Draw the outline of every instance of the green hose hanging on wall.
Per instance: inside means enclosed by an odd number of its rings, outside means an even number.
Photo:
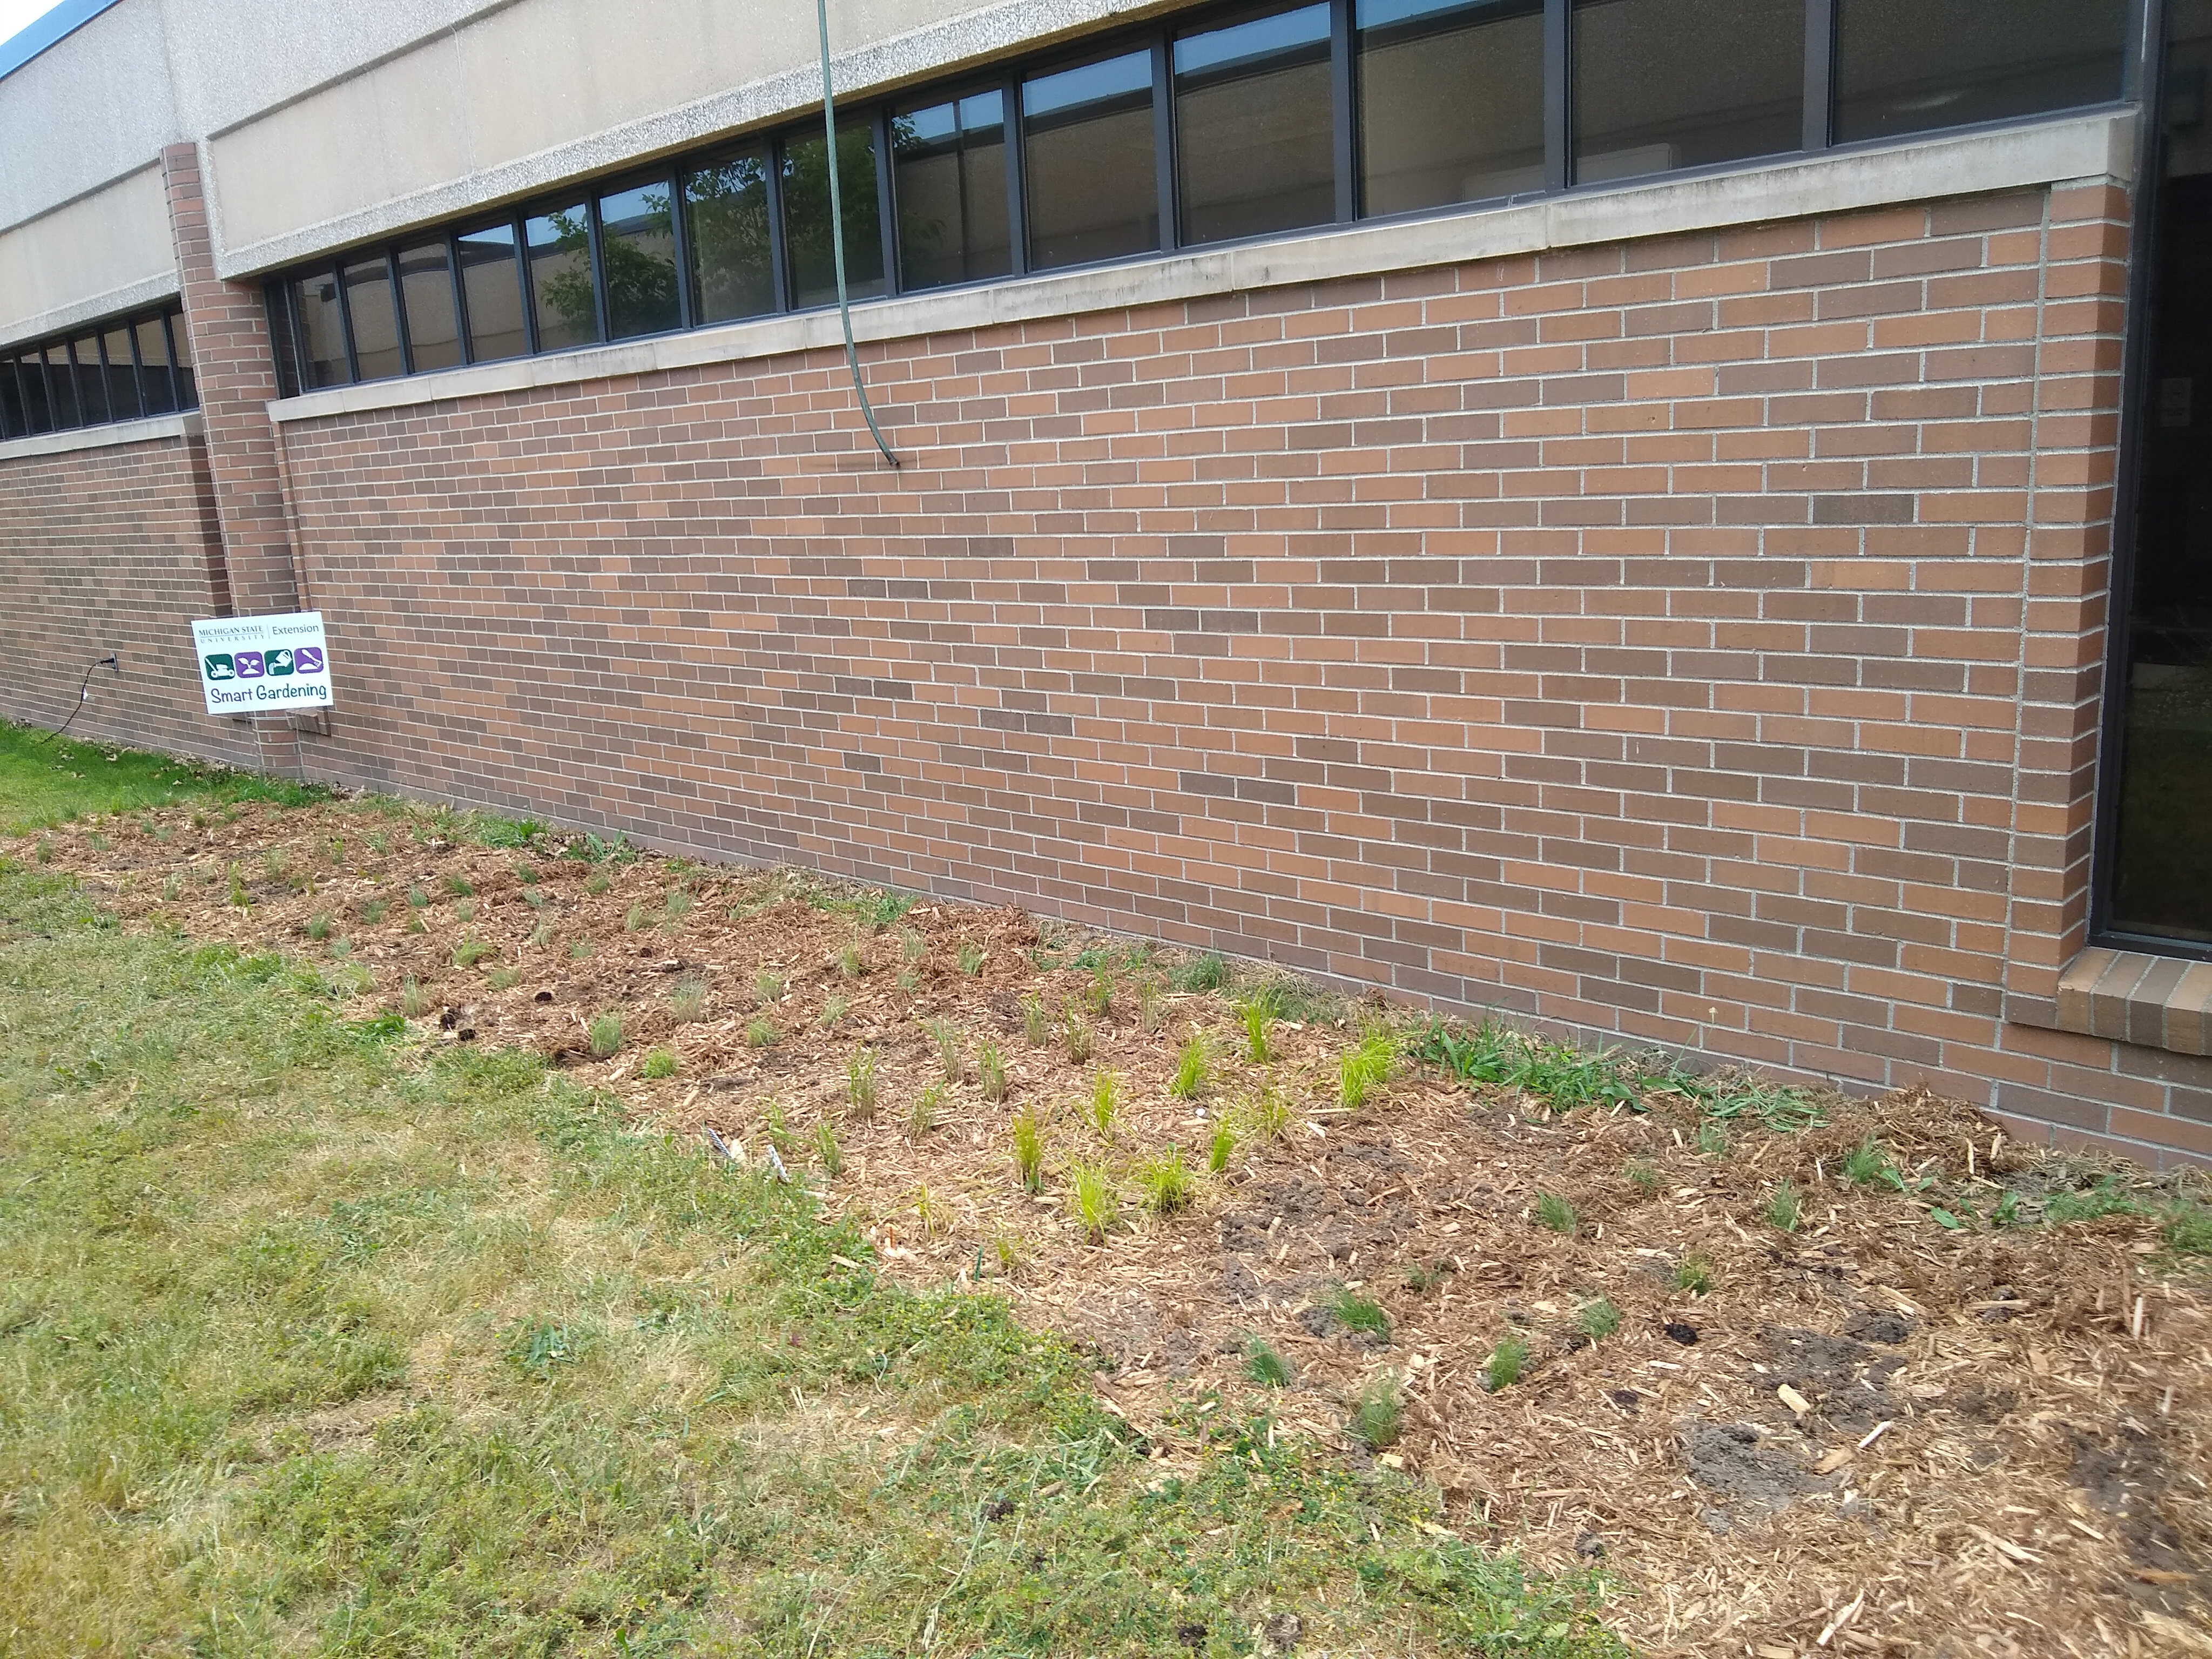
[[[889,465],[896,471],[901,464],[880,430],[862,380],[851,322],[848,291],[840,184],[841,167],[834,112],[826,0],[816,0],[820,41],[827,164],[836,284],[846,354],[853,383],[869,431]],[[888,165],[887,158],[878,158],[878,165]]]

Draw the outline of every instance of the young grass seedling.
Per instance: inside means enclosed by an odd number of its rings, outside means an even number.
[[[487,975],[486,983],[489,989],[495,993],[513,988],[519,981],[520,973],[512,968],[501,967],[491,970]],[[348,943],[342,939],[333,945],[333,954],[342,954],[337,946]]]
[[[1005,1056],[995,1042],[987,1039],[979,1046],[978,1055],[979,1089],[986,1103],[996,1104],[1005,1098],[1008,1086],[1008,1077]]]
[[[1675,1288],[1701,1298],[1711,1292],[1715,1283],[1715,1270],[1710,1259],[1699,1254],[1686,1255],[1677,1265],[1674,1274]]]
[[[780,1040],[780,1032],[773,1022],[764,1016],[757,1016],[748,1023],[745,1031],[748,1046],[759,1048],[773,1048]]]
[[[901,960],[910,964],[919,963],[927,955],[927,942],[919,932],[908,928],[902,932],[901,939]]]
[[[981,945],[973,941],[963,942],[958,952],[957,960],[959,970],[964,976],[975,977],[981,975],[988,954]]]
[[[1042,1190],[1042,1143],[1040,1127],[1033,1109],[1026,1106],[1013,1119],[1012,1128],[1014,1158],[1018,1177],[1024,1189],[1033,1194]]]
[[[960,1080],[964,1075],[964,1061],[961,1033],[950,1021],[938,1019],[924,1023],[924,1029],[932,1039],[937,1049],[943,1077],[949,1082]]]
[[[1700,1123],[1697,1140],[1698,1149],[1701,1155],[1716,1159],[1724,1158],[1729,1152],[1729,1138],[1724,1127],[1717,1121],[1708,1119]]]
[[[1891,1166],[1890,1161],[1883,1153],[1875,1137],[1869,1135],[1846,1155],[1842,1166],[1842,1173],[1846,1180],[1856,1186],[1870,1186],[1882,1180]]]
[[[648,1080],[659,1080],[676,1077],[679,1068],[678,1057],[672,1048],[665,1046],[656,1046],[647,1054],[641,1064],[639,1073],[641,1078]]]
[[[1396,1040],[1386,1028],[1370,1029],[1355,1047],[1340,1056],[1339,1066],[1339,1104],[1350,1110],[1363,1109],[1370,1096],[1386,1085],[1396,1057]]]
[[[1117,1073],[1102,1071],[1095,1074],[1086,1108],[1086,1118],[1102,1138],[1111,1139],[1119,1110],[1121,1097],[1121,1079]]]
[[[940,1106],[949,1085],[941,1079],[927,1085],[915,1100],[909,1110],[906,1135],[910,1142],[917,1142],[933,1129],[939,1122]]]
[[[1158,1033],[1163,1023],[1164,1014],[1158,986],[1148,975],[1139,981],[1138,993],[1139,1000],[1138,1015],[1140,1030],[1148,1035]]]
[[[634,932],[641,930],[645,926],[645,910],[641,902],[632,902],[626,912],[623,925],[626,931]]]
[[[670,890],[665,899],[661,925],[667,929],[677,929],[693,909],[695,901],[690,892],[681,887]]]
[[[571,945],[569,953],[572,959],[581,960],[590,958],[594,953],[594,942],[587,937],[574,941]]]
[[[1792,1181],[1784,1179],[1773,1189],[1763,1211],[1763,1218],[1771,1225],[1786,1233],[1795,1233],[1801,1224],[1803,1212],[1802,1197]]]
[[[360,915],[364,924],[373,926],[380,924],[388,910],[388,900],[376,899],[364,902],[360,908]]]
[[[1386,1371],[1366,1388],[1356,1406],[1352,1425],[1355,1433],[1371,1450],[1381,1451],[1397,1443],[1402,1426],[1404,1400],[1402,1383],[1395,1371]]]
[[[447,886],[449,893],[455,897],[464,897],[471,896],[474,890],[465,876],[457,873],[447,877]]]
[[[454,954],[455,965],[465,969],[472,967],[478,962],[495,953],[495,947],[485,941],[471,939],[463,940],[456,948]]]
[[[331,928],[331,920],[327,912],[318,911],[310,919],[306,927],[307,936],[309,939],[319,942],[328,937]]]
[[[1335,1320],[1346,1329],[1373,1336],[1386,1344],[1389,1339],[1390,1324],[1388,1314],[1376,1302],[1340,1288],[1331,1299],[1329,1309]]]
[[[1179,1212],[1189,1206],[1196,1183],[1194,1174],[1182,1161],[1179,1147],[1170,1146],[1165,1155],[1146,1161],[1138,1170],[1138,1180],[1145,1194],[1146,1206],[1154,1214],[1164,1217]]]
[[[814,1139],[816,1158],[827,1177],[834,1181],[842,1171],[843,1158],[842,1147],[833,1123],[826,1117],[817,1121]]]
[[[1255,1066],[1263,1066],[1274,1058],[1274,987],[1267,987],[1263,992],[1237,1006],[1237,1016],[1245,1030],[1245,1059]]]
[[[1225,1170],[1237,1146],[1237,1137],[1226,1122],[1217,1122],[1212,1132],[1208,1152],[1207,1165],[1210,1173],[1218,1176]]]
[[[417,1018],[426,1012],[428,1006],[428,999],[414,977],[409,976],[403,980],[401,990],[401,1007],[403,1014],[409,1018]]]
[[[1622,1322],[1622,1316],[1619,1309],[1607,1298],[1600,1297],[1583,1303],[1578,1311],[1577,1324],[1581,1334],[1595,1342],[1617,1334]]]
[[[1289,1139],[1293,1120],[1291,1103],[1279,1089],[1270,1084],[1262,1087],[1249,1103],[1248,1112],[1254,1137],[1264,1144],[1284,1142]]]
[[[1534,1214],[1539,1224],[1553,1232],[1571,1237],[1578,1232],[1579,1217],[1575,1206],[1561,1195],[1550,1193],[1539,1193],[1534,1202]]]
[[[1277,1389],[1287,1388],[1294,1380],[1294,1372],[1288,1361],[1257,1334],[1250,1334],[1246,1340],[1246,1370],[1249,1376],[1261,1386]]]
[[[593,872],[586,879],[584,884],[586,892],[593,896],[603,896],[610,890],[612,884],[612,878],[604,868]]]
[[[1638,1195],[1647,1200],[1656,1195],[1661,1184],[1660,1170],[1650,1160],[1639,1158],[1628,1160],[1624,1165],[1623,1175]]]
[[[1410,1291],[1423,1294],[1435,1288],[1456,1270],[1455,1263],[1447,1257],[1424,1263],[1417,1262],[1406,1268],[1402,1275],[1403,1282]]]
[[[1091,1024],[1074,1004],[1071,1002],[1065,1006],[1063,1017],[1063,1040],[1069,1060],[1075,1064],[1087,1063],[1095,1050],[1095,1033]]]
[[[556,934],[555,924],[550,920],[539,921],[530,934],[528,942],[532,946],[541,949],[551,943]]]
[[[594,1058],[605,1059],[617,1052],[623,1045],[624,1032],[623,1016],[617,1010],[605,1010],[595,1016],[590,1023],[587,1033],[590,1052]]]
[[[1102,962],[1093,966],[1091,984],[1085,990],[1086,1006],[1093,1017],[1103,1019],[1111,1015],[1114,1002],[1115,985],[1111,970],[1107,963]]]
[[[1500,1392],[1520,1381],[1524,1373],[1529,1356],[1529,1347],[1525,1340],[1510,1333],[1499,1340],[1486,1364],[1483,1375],[1486,1386],[1492,1393]]]
[[[1091,1244],[1101,1244],[1119,1218],[1120,1199],[1108,1174],[1101,1166],[1079,1164],[1073,1171],[1073,1203],[1074,1212]]]
[[[704,981],[694,979],[679,981],[672,993],[670,1001],[672,1015],[677,1022],[685,1024],[694,1023],[702,1018],[706,1006],[708,989]]]
[[[1034,994],[1025,994],[1019,1000],[1024,1039],[1032,1047],[1044,1047],[1050,1042],[1050,1016],[1042,998]]]
[[[787,980],[774,970],[763,969],[756,976],[755,988],[757,997],[763,1005],[773,1004],[781,1000],[787,989]]]
[[[1176,1098],[1194,1101],[1206,1085],[1212,1062],[1211,1047],[1204,1032],[1194,1031],[1182,1045],[1178,1054],[1176,1073],[1169,1085],[1169,1092]]]
[[[878,1094],[878,1062],[876,1053],[872,1048],[864,1047],[856,1050],[848,1060],[847,1069],[848,1098],[853,1114],[857,1121],[865,1123],[872,1121]]]

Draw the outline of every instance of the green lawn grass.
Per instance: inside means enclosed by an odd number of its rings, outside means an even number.
[[[293,804],[321,796],[313,787],[205,763],[54,738],[33,728],[0,722],[0,833],[20,834],[97,814],[121,813],[192,800],[215,808],[243,799],[272,799]]]
[[[57,872],[0,861],[0,1654],[1247,1654],[1270,1612],[1296,1610],[1309,1647],[1335,1653],[1620,1654],[1592,1614],[1593,1581],[1535,1578],[1506,1556],[1428,1532],[1435,1496],[1395,1473],[1361,1473],[1262,1421],[1191,1424],[1211,1442],[1196,1465],[1169,1475],[1093,1398],[1086,1358],[1016,1322],[996,1297],[918,1293],[876,1275],[860,1237],[825,1221],[805,1191],[723,1168],[653,1133],[530,1054],[420,1046],[396,1018],[350,1022],[311,967],[105,921]],[[26,758],[11,734],[0,750],[0,820],[19,825],[145,805],[163,789],[222,802],[258,785],[94,750]]]

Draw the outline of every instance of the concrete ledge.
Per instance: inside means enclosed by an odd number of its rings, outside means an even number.
[[[2093,947],[2079,954],[2060,976],[2055,1019],[2056,1029],[2185,1054],[2212,1055],[2212,963]]]
[[[2107,111],[2037,124],[1823,155],[1725,173],[1650,182],[1435,216],[1331,228],[1316,233],[862,304],[853,310],[856,338],[880,342],[1261,289],[1463,263],[2090,179],[2131,179],[2136,116],[2130,111]],[[830,311],[779,316],[628,343],[320,391],[270,404],[273,420],[295,422],[836,347],[842,341],[836,313]]]
[[[204,422],[198,410],[174,414],[30,436],[0,442],[0,464],[13,459],[116,447],[161,440],[200,437]]]

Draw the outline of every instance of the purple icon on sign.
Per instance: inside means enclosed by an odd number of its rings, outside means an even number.
[[[261,678],[265,674],[264,655],[259,652],[241,651],[235,653],[234,660],[238,679],[247,679]]]
[[[325,667],[324,653],[320,648],[302,646],[295,650],[294,660],[296,672],[302,674],[312,674],[322,672]]]

